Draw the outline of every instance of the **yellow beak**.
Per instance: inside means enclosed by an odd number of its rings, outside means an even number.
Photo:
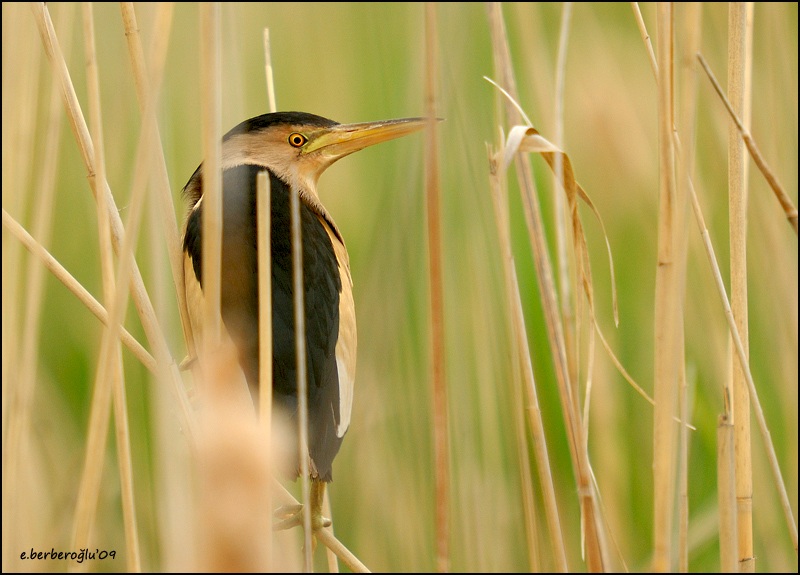
[[[343,124],[306,134],[310,141],[302,148],[301,155],[306,155],[317,152],[325,156],[328,160],[328,164],[347,155],[375,144],[398,138],[419,131],[425,127],[427,120],[423,118],[406,118],[375,122],[348,124]]]

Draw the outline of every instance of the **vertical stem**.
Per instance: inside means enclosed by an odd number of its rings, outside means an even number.
[[[272,114],[277,111],[276,98],[275,94],[274,79],[271,52],[269,29],[265,27],[263,34],[265,57],[265,63],[266,85],[269,106],[269,110]]]
[[[272,450],[272,411],[273,373],[272,369],[273,353],[272,312],[271,231],[271,185],[269,172],[261,171],[257,179],[257,242],[259,285],[259,412],[265,443],[268,449]],[[264,28],[264,41],[265,70],[269,112],[276,112],[275,92],[269,33],[269,28]],[[268,529],[264,541],[268,568],[273,568],[273,542],[272,531]],[[268,473],[272,475],[273,463],[272,452],[267,460],[269,466]],[[271,491],[267,495],[267,508],[272,510],[272,496]]]
[[[201,68],[203,164],[203,213],[202,258],[204,303],[203,346],[205,353],[213,352],[219,344],[221,323],[220,310],[221,288],[222,206],[221,153],[221,40],[220,21],[221,3],[202,3],[200,8]]]
[[[735,125],[729,124],[728,159],[731,289],[731,307],[746,357],[749,357],[749,347],[747,305],[747,266],[746,259],[747,205],[746,161],[744,144]],[[735,440],[738,543],[740,570],[749,572],[754,570],[752,522],[752,470],[750,436],[750,400],[745,376],[739,362],[732,355],[731,364]],[[747,128],[748,120],[744,115],[747,87],[746,52],[746,38],[747,8],[745,3],[729,3],[728,76],[728,95],[733,110],[743,121]]]
[[[676,408],[676,394],[678,382],[680,308],[678,284],[680,278],[677,265],[679,232],[677,215],[679,211],[675,190],[672,136],[673,128],[673,17],[671,4],[659,2],[657,29],[658,84],[659,188],[659,218],[655,305],[655,366],[654,463],[654,552],[652,570],[659,572],[672,571],[672,524],[675,484],[675,427],[673,421]]]
[[[303,277],[302,227],[300,208],[299,190],[293,187],[290,190],[291,228],[293,275],[293,292],[295,331],[295,343],[297,378],[298,410],[298,443],[302,492],[304,541],[304,568],[306,572],[312,572],[312,535],[308,447],[307,365],[306,357],[305,314]]]
[[[579,347],[576,335],[577,330],[575,312],[572,303],[572,294],[569,267],[569,258],[567,246],[567,224],[569,217],[565,207],[563,154],[554,154],[555,163],[553,169],[555,182],[553,195],[554,205],[554,218],[561,313],[564,326],[564,335],[569,373],[571,381],[578,381],[578,367]],[[555,122],[555,137],[554,144],[560,149],[564,150],[564,114],[563,110],[567,44],[572,11],[572,2],[565,2],[563,8],[556,68],[556,89],[554,110]]]
[[[438,51],[436,21],[436,3],[428,2],[425,7],[426,68],[425,107],[428,122],[426,130],[426,154],[425,158],[426,190],[431,310],[431,327],[434,442],[436,484],[435,493],[436,504],[435,519],[437,572],[449,572],[449,449],[446,382],[445,375],[443,287],[441,248],[441,228],[439,174],[436,119],[436,101],[437,55]]]
[[[734,463],[734,426],[727,415],[720,415],[717,431],[717,470],[720,543],[720,567],[722,572],[731,573],[738,572],[737,520]]]
[[[508,215],[508,203],[497,170],[496,160],[490,159],[490,180],[500,243],[507,303],[515,348],[513,371],[516,381],[520,375],[524,377],[524,389],[515,389],[515,395],[525,407],[523,414],[530,429],[539,476],[555,566],[554,571],[567,572],[568,566],[544,430],[531,361],[531,354],[525,329],[522,304],[512,251]],[[535,559],[535,527],[533,518],[532,497],[528,494],[529,484],[522,487],[531,570],[541,570]],[[522,451],[521,464],[529,466],[527,454],[528,447],[523,430],[519,443]],[[529,474],[525,473],[526,478],[530,479]]]
[[[681,132],[680,140],[676,130],[672,136],[677,162],[677,172],[676,192],[678,196],[677,214],[679,230],[677,239],[679,268],[679,300],[683,303],[686,291],[686,273],[688,246],[688,221],[691,175],[693,170],[695,149],[693,136],[695,131],[698,81],[694,55],[700,47],[702,7],[700,3],[692,2],[679,5],[679,31],[675,34],[682,39],[679,45],[679,92],[678,103],[680,114],[675,127]],[[678,542],[678,571],[688,573],[689,543],[688,538],[689,524],[689,431],[686,425],[681,425],[679,433],[679,467]],[[690,417],[690,396],[686,375],[684,349],[684,318],[681,312],[679,334],[679,385],[678,406],[681,422],[688,422]],[[683,147],[676,143],[681,140],[686,143]]]
[[[271,255],[271,189],[269,173],[263,170],[257,177],[257,244],[258,266],[259,337],[259,418],[266,447],[271,450],[273,372],[272,371],[273,344],[272,331],[272,290]],[[272,529],[265,529],[264,538],[265,551],[268,567],[272,568]],[[273,468],[272,454],[267,459],[270,476]],[[272,509],[271,493],[267,492],[267,509]]]

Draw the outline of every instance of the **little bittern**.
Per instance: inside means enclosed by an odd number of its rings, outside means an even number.
[[[271,239],[273,370],[273,405],[297,426],[297,390],[289,191],[297,189],[301,201],[302,249],[306,336],[309,469],[312,483],[311,510],[314,529],[327,524],[320,510],[326,482],[332,481],[332,463],[350,423],[356,360],[356,321],[348,256],[342,234],[321,202],[316,187],[320,174],[336,160],[369,146],[423,129],[426,120],[414,118],[345,125],[309,113],[285,112],[262,115],[242,122],[224,136],[222,146],[222,215],[221,312],[224,328],[236,347],[239,364],[255,398],[259,385],[259,316],[257,247],[256,180],[258,172],[268,170],[271,186]],[[186,296],[196,340],[202,325],[202,251],[203,183],[201,163],[183,190],[190,203],[183,241]],[[300,468],[298,457],[294,466],[296,478]]]

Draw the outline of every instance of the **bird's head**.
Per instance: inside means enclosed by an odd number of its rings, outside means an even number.
[[[372,145],[394,139],[420,130],[426,126],[425,118],[407,118],[365,123],[343,124],[312,114],[297,112],[282,112],[261,115],[242,122],[225,135],[222,146],[222,168],[226,169],[245,164],[264,166],[293,188],[300,190],[301,194],[317,199],[316,184],[323,171],[340,158]],[[192,192],[187,185],[187,193],[191,196]]]

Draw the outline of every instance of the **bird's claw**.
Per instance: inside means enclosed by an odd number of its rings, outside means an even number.
[[[303,524],[303,504],[293,504],[279,507],[274,513],[275,522],[273,524],[273,529],[277,531],[289,529]],[[325,517],[320,513],[316,514],[312,513],[311,520],[311,526],[313,531],[331,526],[332,522],[329,518]]]

